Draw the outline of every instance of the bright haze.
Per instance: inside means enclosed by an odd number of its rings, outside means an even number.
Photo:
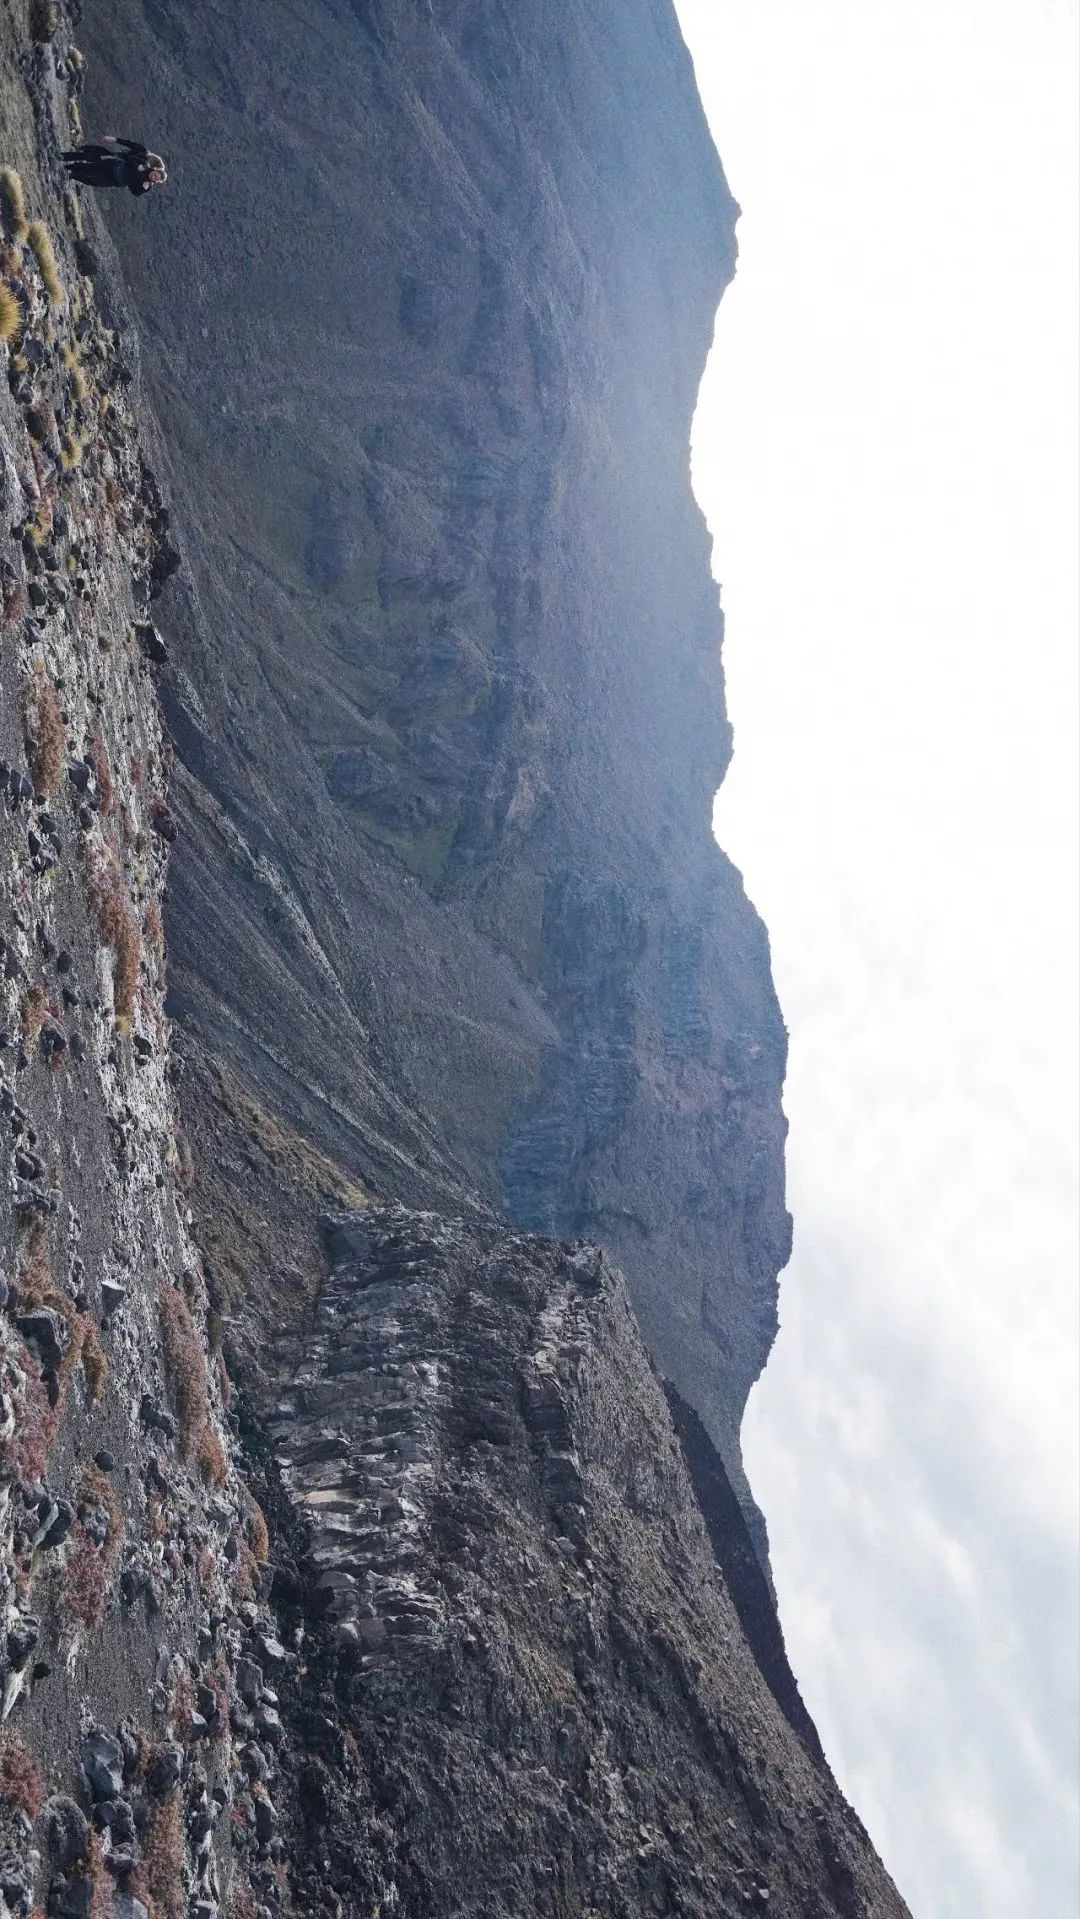
[[[1072,1919],[1077,1910],[1076,896],[1078,170],[1076,5],[1070,0],[677,0],[707,112],[741,216],[738,277],[723,301],[695,428],[693,468],[727,616],[725,664],[736,757],[717,804],[716,828],[770,929],[777,984],[791,1034],[789,1179],[796,1248],[782,1283],[781,1334],[745,1421],[747,1468],[769,1524],[781,1614],[791,1658],[837,1774],[918,1919]]]

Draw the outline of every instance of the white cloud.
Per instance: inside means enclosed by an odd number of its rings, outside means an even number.
[[[737,758],[718,802],[718,833],[766,918],[792,1047],[787,1099],[795,1252],[782,1289],[780,1341],[747,1415],[747,1461],[770,1526],[783,1622],[797,1673],[834,1765],[919,1919],[1066,1919],[1076,1911],[1077,1799],[1076,1100],[1077,179],[1076,8],[1061,0],[678,0],[710,120],[743,216],[739,275],[723,304],[695,437],[695,485],[712,525],[729,624],[725,660]]]

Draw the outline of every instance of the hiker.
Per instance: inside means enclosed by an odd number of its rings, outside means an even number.
[[[125,187],[135,195],[141,195],[166,182],[168,178],[164,160],[140,143],[107,134],[100,143],[85,144],[78,149],[66,151],[63,156],[69,177],[78,183],[97,187],[108,186]]]

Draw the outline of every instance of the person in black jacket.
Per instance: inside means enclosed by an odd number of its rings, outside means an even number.
[[[165,183],[168,178],[164,160],[141,143],[108,135],[99,143],[85,144],[77,149],[66,151],[63,156],[69,177],[78,183],[98,187],[108,186],[125,187],[134,195],[142,195]]]

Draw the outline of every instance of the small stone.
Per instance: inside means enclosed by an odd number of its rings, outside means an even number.
[[[104,1280],[101,1289],[102,1312],[107,1317],[111,1316],[124,1302],[128,1296],[128,1288],[118,1282],[111,1280]]]
[[[266,1793],[261,1791],[253,1795],[256,1836],[260,1843],[268,1843],[273,1836],[278,1826],[278,1817],[276,1809]]]
[[[157,1405],[152,1397],[146,1393],[142,1398],[140,1406],[140,1416],[144,1424],[153,1429],[159,1430],[168,1437],[174,1437],[176,1432],[176,1421],[171,1415]]]
[[[118,1739],[99,1728],[94,1728],[87,1736],[82,1745],[82,1764],[95,1800],[116,1799],[122,1795],[123,1785],[124,1753]]]
[[[115,1458],[110,1450],[102,1447],[94,1456],[94,1463],[104,1473],[111,1474],[115,1467]]]
[[[258,1745],[252,1742],[243,1748],[241,1754],[241,1762],[245,1771],[253,1781],[258,1782],[266,1779],[270,1770],[269,1762]]]
[[[28,1614],[17,1615],[7,1634],[7,1652],[10,1665],[17,1671],[22,1670],[38,1643],[40,1636],[40,1622],[35,1616]]]
[[[117,1850],[113,1847],[106,1856],[105,1863],[108,1869],[115,1877],[125,1878],[136,1871],[140,1862],[137,1851],[133,1849]],[[121,1909],[118,1903],[114,1903],[112,1909],[114,1917]]]
[[[174,1745],[165,1745],[159,1749],[151,1761],[147,1775],[147,1787],[153,1797],[164,1797],[180,1780],[183,1773],[184,1756],[181,1747]]]
[[[236,1684],[240,1697],[250,1706],[258,1705],[263,1683],[263,1674],[261,1668],[252,1660],[241,1657],[236,1666]]]
[[[131,1806],[125,1798],[102,1800],[95,1809],[95,1817],[100,1827],[109,1829],[114,1838],[123,1844],[133,1841],[135,1837],[135,1825]]]
[[[279,1714],[274,1708],[261,1706],[255,1716],[256,1731],[272,1744],[276,1744],[283,1738],[284,1730]]]
[[[84,1036],[80,1033],[73,1033],[70,1039],[70,1050],[74,1058],[80,1062],[85,1059],[87,1051],[87,1043]]]
[[[20,1315],[16,1319],[15,1324],[24,1341],[36,1352],[43,1370],[58,1370],[63,1360],[69,1341],[69,1331],[58,1313],[49,1308],[41,1307]],[[36,1202],[42,1196],[34,1194],[30,1197]]]
[[[156,664],[167,664],[169,657],[167,648],[155,626],[149,622],[137,624],[135,631],[140,644],[147,657]]]
[[[43,1028],[41,1036],[41,1047],[46,1056],[51,1058],[66,1051],[69,1045],[69,1041],[65,1032],[54,1023],[48,1022]]]
[[[95,1901],[95,1886],[89,1874],[80,1874],[61,1885],[60,1894],[51,1901],[51,1910],[61,1919],[90,1919]]]

